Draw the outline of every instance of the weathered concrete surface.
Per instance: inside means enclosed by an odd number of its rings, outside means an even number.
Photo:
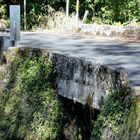
[[[3,50],[7,50],[10,45],[10,38],[9,33],[4,33],[3,36]]]
[[[69,56],[71,56],[79,58],[81,57],[92,61],[96,61],[98,63],[108,65],[114,65],[114,67],[121,67],[125,68],[128,72],[128,76],[130,81],[130,84],[134,86],[140,86],[140,42],[126,42],[115,40],[109,40],[93,39],[91,40],[74,35],[56,34],[52,34],[40,32],[36,33],[32,32],[26,32],[21,34],[21,40],[19,43],[19,47],[27,47],[40,48],[44,48],[50,50],[50,51],[60,53]]]
[[[95,61],[90,61],[86,60],[58,54],[52,53],[53,71],[54,80],[59,94],[65,97],[81,103],[85,105],[86,104],[87,104],[92,107],[98,109],[100,109],[107,97],[111,90],[121,91],[125,89],[128,85],[128,81],[127,72],[123,69],[115,69],[111,67],[109,67],[105,65],[101,65]]]
[[[10,48],[10,35],[8,30],[4,30],[0,32],[0,36],[2,44],[1,43],[2,50],[7,50],[8,48],[9,46]]]
[[[105,100],[110,90],[121,90],[129,85],[129,80],[131,85],[135,86],[140,84],[140,46],[139,42],[118,42],[118,40],[113,41],[105,40],[90,40],[76,36],[64,35],[58,35],[43,33],[25,33],[27,32],[21,34],[21,40],[18,46],[20,48],[43,48],[51,51],[51,57],[53,64],[53,71],[55,83],[59,94],[64,96],[68,98],[79,102],[83,104],[88,104],[94,108],[99,109]],[[128,79],[127,76],[127,72],[123,69],[119,67],[124,67],[128,72]]]
[[[132,26],[118,26],[106,25],[102,25],[86,24],[81,24],[79,27],[79,31],[83,33],[90,34],[93,36],[99,36],[110,37],[125,38],[139,40],[140,38],[140,27],[138,26],[130,25]]]
[[[124,90],[124,88],[128,87],[128,81],[127,72],[123,69],[114,69],[113,67],[109,67],[105,65],[101,65],[95,61],[89,61],[81,58],[77,58],[52,52],[50,52],[47,50],[40,49],[26,48],[20,48],[14,49],[12,46],[9,50],[9,54],[14,56],[19,55],[28,57],[35,56],[43,56],[44,60],[48,60],[49,57],[52,62],[52,81],[53,81],[57,91],[59,95],[78,102],[84,105],[87,104],[91,107],[95,108],[96,109],[100,109],[101,107],[104,103],[107,97],[111,90],[116,90],[120,91]]]

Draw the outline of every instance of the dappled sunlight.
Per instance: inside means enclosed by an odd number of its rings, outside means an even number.
[[[76,57],[80,57],[92,60],[93,59],[97,60],[99,63],[108,65],[112,65],[115,67],[122,67],[129,71],[128,72],[131,84],[134,85],[140,85],[139,78],[140,80],[139,70],[140,72],[140,58],[139,60],[140,54],[140,46],[139,42],[129,42],[117,40],[108,40],[102,39],[104,40],[92,39],[93,40],[80,37],[76,35],[69,34],[67,35],[63,34],[47,33],[43,32],[43,33],[38,32],[34,33],[33,32],[27,33],[29,32],[25,32],[21,34],[21,40],[19,43],[19,47],[20,47],[43,48],[51,51]]]

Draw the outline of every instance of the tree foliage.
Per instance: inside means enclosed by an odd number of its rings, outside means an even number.
[[[114,0],[96,0],[94,1],[95,9],[94,7],[95,12],[95,16],[101,19],[103,22],[108,23],[116,22],[120,22],[124,23],[125,22],[129,22],[133,20],[140,21],[140,1],[138,0],[116,0],[118,1]]]
[[[87,20],[89,23],[98,21],[102,23],[111,24],[112,24],[115,22],[125,23],[129,23],[132,21],[140,22],[140,0],[94,0],[80,0],[80,4],[79,8],[80,10],[79,14],[81,19],[84,15],[85,10],[88,10],[89,12],[88,18]],[[33,1],[35,0],[29,0],[31,1],[27,1],[27,22],[30,29],[33,25],[38,26],[39,21],[38,19],[42,16],[47,16],[48,9],[48,5],[53,7],[56,11],[60,10],[61,6],[65,11],[66,0],[39,0]],[[19,0],[10,0],[12,1],[6,0],[1,0],[0,3],[0,9],[4,4],[6,5],[5,10],[7,11],[3,14],[8,16],[8,6],[11,4],[20,4],[21,6],[21,10],[22,20],[23,18],[23,1]],[[70,13],[75,13],[76,5],[76,0],[70,0]],[[2,17],[0,12],[0,18]],[[22,22],[23,24],[23,19]]]

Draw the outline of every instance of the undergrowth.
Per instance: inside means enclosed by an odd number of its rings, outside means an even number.
[[[45,140],[50,139],[48,140],[58,139],[61,134],[61,124],[63,112],[60,101],[59,101],[51,82],[51,78],[52,66],[50,62],[41,56],[32,56],[28,57],[19,55],[15,57],[13,55],[10,59],[10,64],[9,71],[5,88],[1,94],[0,107],[1,107],[0,112],[0,139],[4,140],[8,140],[12,139],[14,140],[18,139],[18,140],[22,139],[27,140]]]
[[[111,91],[107,100],[104,106],[102,107],[100,115],[99,115],[97,120],[94,125],[92,132],[91,140],[100,140],[115,139],[119,133],[120,131],[120,126],[124,124],[123,123],[126,116],[127,118],[127,114],[131,105],[129,99],[127,98],[128,92],[119,93],[115,91]]]
[[[80,109],[80,106],[77,110],[74,103],[73,107],[66,100],[66,103],[61,99],[57,95],[53,87],[51,74],[52,72],[52,65],[47,56],[39,52],[39,50],[34,51],[30,51],[30,49],[24,50],[24,52],[17,50],[15,54],[11,54],[7,57],[10,62],[8,66],[7,74],[5,76],[1,75],[4,80],[5,85],[3,89],[0,88],[0,140],[57,140],[62,139],[63,135],[67,140],[67,137],[77,140],[83,139],[84,135],[86,135],[85,126],[89,124],[86,119],[88,119],[91,117],[85,117],[86,114]],[[135,106],[131,106],[131,104],[127,96],[129,91],[125,91],[121,93],[115,91],[111,91],[107,100],[100,112],[101,112],[98,116],[97,121],[93,121],[93,128],[92,133],[91,140],[109,140],[114,139],[114,140],[118,137],[122,140],[122,134],[124,138],[130,139],[128,135],[135,136],[140,134],[139,126],[139,105]],[[75,113],[78,113],[81,112],[79,116]],[[2,80],[0,79],[0,85]],[[136,117],[130,117],[136,115]],[[123,132],[126,134],[124,136]],[[87,126],[88,130],[89,126]],[[122,125],[122,129],[120,129]]]

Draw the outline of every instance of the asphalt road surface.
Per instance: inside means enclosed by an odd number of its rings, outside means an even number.
[[[21,42],[20,40],[18,47],[22,47],[45,48],[51,51],[68,55],[76,57],[81,57],[91,59],[96,59],[97,61],[98,62],[102,64],[113,65],[116,67],[122,67],[128,70],[129,80],[130,78],[130,84],[134,86],[140,86],[140,42],[129,42],[117,40],[99,39],[89,39],[77,36],[77,35],[58,34],[41,32],[22,32],[21,35]]]

